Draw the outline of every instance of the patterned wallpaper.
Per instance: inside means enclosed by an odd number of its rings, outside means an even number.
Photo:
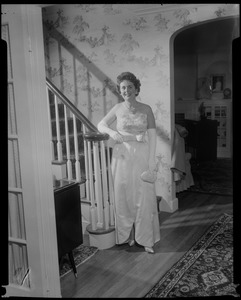
[[[67,4],[50,6],[43,9],[44,37],[47,75],[70,100],[96,125],[99,121],[114,104],[121,100],[116,91],[116,77],[123,71],[131,71],[141,80],[141,89],[138,100],[148,104],[152,107],[156,119],[158,140],[157,147],[157,158],[159,165],[159,169],[157,185],[157,194],[169,202],[173,198],[172,177],[170,169],[172,131],[171,126],[170,73],[170,37],[178,30],[191,24],[211,19],[238,14],[238,4],[211,4],[192,6],[180,6],[176,9],[166,10],[162,12],[134,14],[127,4]]]

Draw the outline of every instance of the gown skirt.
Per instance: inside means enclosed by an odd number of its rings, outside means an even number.
[[[160,240],[160,230],[155,189],[155,185],[152,183],[145,182],[140,178],[141,172],[148,170],[148,155],[149,147],[147,142],[130,141],[119,144],[115,144],[113,148],[112,159],[112,163],[111,163],[114,187],[114,204],[115,214],[116,244],[122,244],[127,242],[133,226],[134,224],[135,234],[135,240],[138,244],[143,246],[152,247],[156,242]]]

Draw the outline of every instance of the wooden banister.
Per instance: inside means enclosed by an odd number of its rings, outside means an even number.
[[[85,199],[83,203],[89,203],[90,227],[91,232],[102,232],[106,233],[114,230],[114,211],[113,200],[114,196],[111,170],[110,163],[110,149],[107,142],[109,135],[100,133],[98,130],[75,106],[50,80],[46,78],[48,100],[54,114],[53,116],[49,108],[49,116],[51,136],[51,150],[53,147],[56,151],[53,150],[53,162],[56,163],[56,152],[59,165],[65,171],[61,173],[70,180],[74,180],[78,182],[83,182],[83,178],[86,182],[79,187],[82,189],[81,200]],[[58,144],[53,145],[53,141]]]
[[[58,96],[58,97],[70,110],[82,123],[84,123],[87,129],[93,132],[98,132],[98,129],[82,114],[78,109],[62,92],[46,77],[46,83],[48,87],[54,94]]]

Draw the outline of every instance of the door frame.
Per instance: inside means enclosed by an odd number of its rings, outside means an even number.
[[[240,17],[236,15],[234,16],[228,16],[210,19],[208,20],[197,22],[181,28],[173,33],[169,40],[170,44],[170,103],[171,101],[170,107],[171,111],[170,112],[171,119],[172,137],[173,139],[173,135],[175,127],[175,92],[174,71],[174,42],[177,35],[183,31],[194,27],[213,22],[218,21],[229,19],[236,19]],[[230,148],[232,149],[232,132],[231,130],[231,135],[230,140],[231,146]],[[232,118],[230,122],[232,125]],[[176,191],[173,193],[176,194]],[[231,149],[231,154],[232,152],[232,150]]]
[[[6,287],[6,296],[61,297],[56,230],[51,159],[50,136],[48,124],[46,82],[42,24],[42,8],[35,5],[2,5],[2,23],[8,24],[9,31],[13,77],[16,117],[18,129],[18,134],[20,169],[22,184],[24,213],[29,269],[30,267],[30,289],[9,283]]]

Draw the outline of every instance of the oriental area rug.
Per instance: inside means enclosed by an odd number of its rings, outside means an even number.
[[[233,282],[233,216],[226,214],[222,214],[216,222],[212,224],[204,234],[184,255],[160,280],[145,296],[145,298],[160,298],[189,297],[226,296],[241,297],[236,291],[236,286]]]
[[[98,249],[98,248],[91,246],[86,246],[82,244],[73,250],[73,255],[75,263],[76,268],[81,264],[88,260],[89,259],[95,254],[97,253]],[[66,255],[62,257],[60,265],[60,277],[62,277],[72,271],[73,271],[67,254]]]

